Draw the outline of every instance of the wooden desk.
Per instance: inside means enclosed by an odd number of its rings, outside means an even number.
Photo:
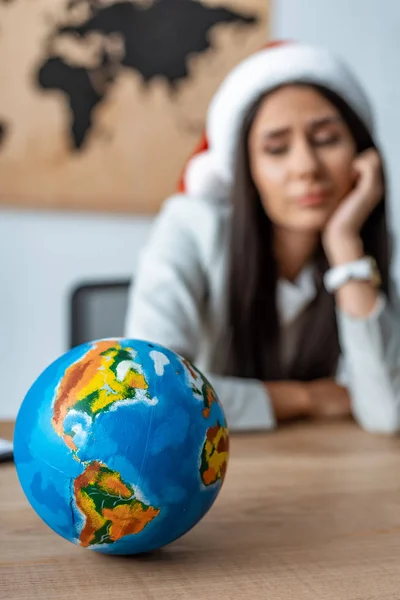
[[[204,520],[186,536],[163,550],[144,558],[103,556],[76,547],[60,538],[45,526],[29,506],[20,488],[12,465],[0,465],[0,597],[5,600],[63,599],[102,600],[195,600],[199,599],[224,600],[248,599],[253,600],[395,600],[400,598],[400,440],[372,436],[362,432],[353,424],[317,425],[301,424],[269,434],[237,436],[232,439],[232,453],[226,481],[218,500]],[[0,436],[12,432],[10,427],[0,426]]]

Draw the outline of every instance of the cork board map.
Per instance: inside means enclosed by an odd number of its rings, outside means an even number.
[[[207,106],[218,85],[235,64],[262,46],[267,40],[268,3],[261,0],[0,0],[0,75],[3,83],[0,94],[0,205],[15,207],[96,210],[154,213],[167,195],[174,191],[183,163],[196,144],[203,128]]]

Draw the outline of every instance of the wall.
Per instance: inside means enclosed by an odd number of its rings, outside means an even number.
[[[400,230],[400,203],[393,200],[400,196],[400,172],[398,165],[400,156],[399,133],[400,83],[399,75],[400,29],[400,3],[396,0],[331,0],[276,0],[272,17],[271,29],[274,37],[284,39],[293,39],[323,45],[331,49],[344,58],[355,71],[371,96],[375,109],[378,134],[387,164],[389,184],[391,189],[390,197],[391,221],[394,232],[399,236]],[[397,249],[393,269],[395,279],[400,282],[400,254]]]
[[[14,417],[25,394],[34,380],[47,365],[68,348],[68,303],[71,290],[81,281],[130,277],[134,275],[141,247],[145,240],[151,224],[151,218],[85,214],[62,213],[1,211],[0,216],[0,377],[1,384],[0,403],[0,419]]]
[[[0,279],[1,283],[0,308],[0,377],[1,381],[0,418],[15,416],[22,399],[32,381],[48,363],[67,348],[67,306],[69,290],[82,278],[124,277],[135,271],[140,248],[150,226],[151,219],[86,215],[16,212],[0,212]],[[400,83],[397,66],[400,42],[396,38],[400,29],[400,5],[396,0],[381,2],[371,0],[311,0],[275,0],[271,32],[273,37],[294,38],[326,45],[336,50],[354,66],[369,91],[376,106],[379,132],[389,163],[393,197],[398,197],[400,190],[400,173],[396,168],[399,149],[398,141],[397,112],[400,105]],[[392,203],[393,227],[398,233],[400,229],[400,205]],[[395,276],[400,280],[400,261],[396,260]],[[108,246],[99,244],[105,238]]]

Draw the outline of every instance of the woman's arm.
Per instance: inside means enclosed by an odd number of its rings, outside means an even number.
[[[347,290],[343,289],[342,300],[338,300],[337,317],[339,338],[348,373],[346,383],[351,396],[352,411],[360,426],[371,432],[392,434],[400,432],[400,304],[391,298],[391,302],[383,295],[379,296],[371,312],[365,316],[358,316],[355,310],[350,311],[344,301],[348,299],[350,303],[356,302],[356,297],[361,293],[362,284],[356,287],[355,281],[353,286],[349,284]],[[343,298],[345,291],[347,298]]]
[[[346,387],[340,385],[333,379],[328,378],[307,382],[288,381],[270,382],[265,383],[266,389],[270,399],[277,421],[284,421],[290,419],[301,418],[324,419],[345,418],[351,414],[350,405],[350,397]]]
[[[359,423],[364,429],[378,433],[396,433],[400,431],[400,305],[395,287],[391,290],[390,301],[368,281],[349,281],[336,292],[337,317],[339,338],[347,369],[347,384],[351,398],[352,412]],[[336,211],[325,229],[323,240],[326,253],[331,266],[335,266],[361,258],[365,252],[359,232],[369,213],[380,200],[382,193],[379,157],[375,151],[367,151],[358,161],[360,176],[357,187]]]

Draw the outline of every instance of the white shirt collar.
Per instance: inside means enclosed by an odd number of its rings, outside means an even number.
[[[314,265],[308,264],[299,274],[295,281],[291,282],[284,279],[279,279],[277,283],[277,298],[278,310],[281,324],[287,325],[294,321],[297,317],[304,309],[316,296],[316,287],[314,277]]]

